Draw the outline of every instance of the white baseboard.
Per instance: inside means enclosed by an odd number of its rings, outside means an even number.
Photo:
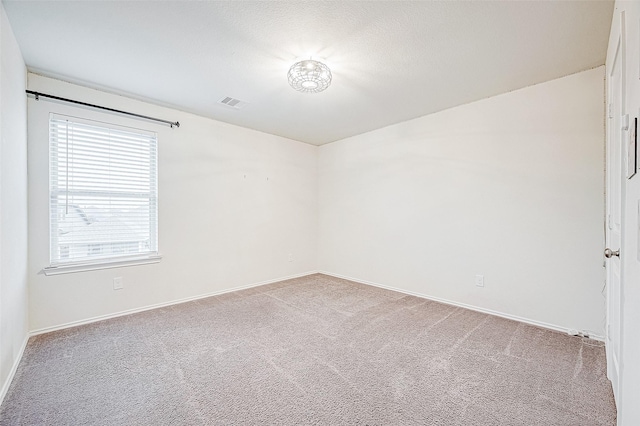
[[[304,273],[268,280],[218,291],[211,292],[199,295],[141,307],[98,316],[48,327],[38,329],[30,331],[29,336],[33,336],[48,333],[54,331],[65,329],[113,318],[154,309],[188,302],[209,297],[232,292],[260,286],[319,273],[316,271],[309,271]]]
[[[12,382],[27,345],[30,335],[28,332],[24,339],[20,349],[15,359],[11,369],[0,391],[0,405],[2,404],[10,386]]]
[[[544,328],[569,334],[570,328],[522,317],[476,306],[449,300],[420,293],[406,290],[373,282],[324,271],[318,271],[318,273],[352,281],[363,284],[369,285],[394,291],[454,306],[464,308],[483,313],[508,319]],[[605,340],[603,336],[593,334],[589,333],[589,338],[604,342]]]

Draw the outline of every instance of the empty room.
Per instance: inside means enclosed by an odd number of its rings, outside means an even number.
[[[640,337],[633,327],[640,322],[640,167],[637,136],[640,113],[640,1],[38,1],[0,0],[0,425],[640,425]]]

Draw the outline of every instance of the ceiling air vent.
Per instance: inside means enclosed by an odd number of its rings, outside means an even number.
[[[225,97],[221,99],[220,99],[218,103],[231,107],[235,109],[240,109],[247,105],[249,103],[241,100],[230,97]]]

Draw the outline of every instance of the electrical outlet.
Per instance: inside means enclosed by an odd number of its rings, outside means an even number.
[[[122,277],[116,277],[114,278],[113,279],[113,289],[116,290],[123,289],[123,281]]]
[[[567,332],[568,335],[585,338],[589,338],[590,337],[589,332],[585,331],[579,331],[575,329],[569,329]]]
[[[288,262],[293,262],[293,255],[294,254],[290,253],[288,255]]]
[[[484,287],[484,276],[482,275],[476,275],[475,278],[475,285],[478,287]]]

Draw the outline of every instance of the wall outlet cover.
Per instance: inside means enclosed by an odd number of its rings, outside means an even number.
[[[478,287],[484,287],[484,276],[482,275],[476,275],[475,280],[475,285]]]
[[[115,277],[113,280],[113,286],[114,290],[124,289],[123,288],[123,281],[122,277]]]

